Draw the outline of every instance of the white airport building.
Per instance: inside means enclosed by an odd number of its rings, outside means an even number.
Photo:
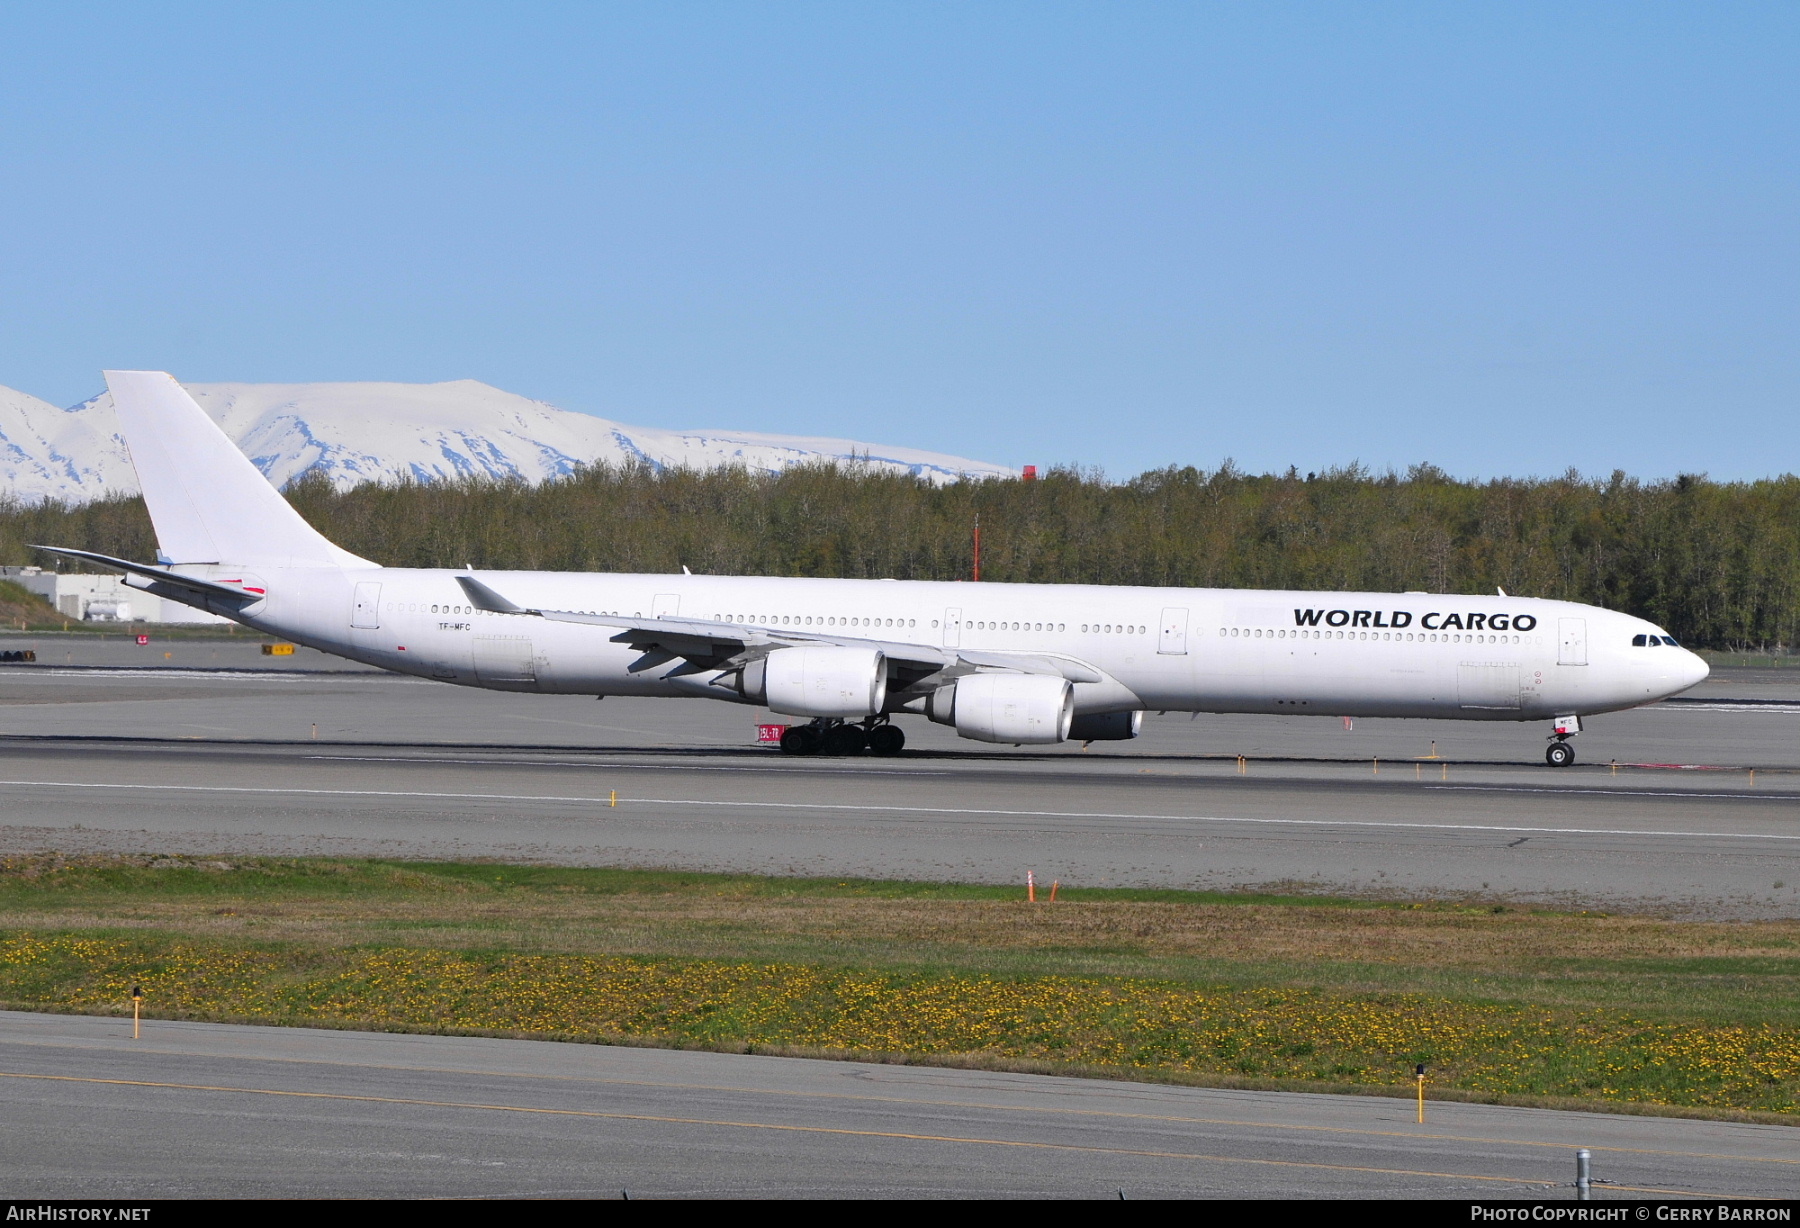
[[[44,598],[69,620],[90,622],[222,624],[229,620],[125,586],[121,575],[51,572],[35,566],[0,566],[0,579],[9,580]]]

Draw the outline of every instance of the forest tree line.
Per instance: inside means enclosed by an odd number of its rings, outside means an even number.
[[[362,556],[395,566],[670,572],[951,580],[972,576],[974,526],[979,515],[984,581],[1491,593],[1572,599],[1652,618],[1695,647],[1767,649],[1800,637],[1800,477],[1727,484],[1692,476],[1644,482],[1616,473],[1608,478],[1456,480],[1429,466],[1381,475],[1353,467],[1317,474],[1251,475],[1227,464],[1214,471],[1172,466],[1117,484],[1076,469],[1054,469],[1036,480],[982,480],[943,485],[852,465],[807,465],[775,474],[598,466],[543,485],[487,481],[367,485],[339,493],[321,478],[301,479],[286,491],[301,513],[327,536]],[[154,535],[140,498],[114,498],[81,505],[0,503],[0,564],[52,563],[29,543],[62,545],[147,561],[155,557]]]

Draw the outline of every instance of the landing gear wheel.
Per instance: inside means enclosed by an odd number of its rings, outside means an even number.
[[[787,729],[782,735],[780,743],[782,750],[786,753],[796,755],[810,755],[818,752],[820,748],[820,740],[817,730],[810,726],[795,726]]]
[[[1546,752],[1546,760],[1549,765],[1555,767],[1564,767],[1572,765],[1575,760],[1575,753],[1572,747],[1566,742],[1559,742],[1551,743]]]
[[[867,736],[861,728],[855,725],[842,724],[831,727],[823,736],[823,750],[825,754],[835,756],[851,756],[861,754],[867,746]]]
[[[900,754],[905,744],[905,736],[903,730],[892,724],[876,725],[868,734],[868,746],[871,753],[880,756],[894,756]]]

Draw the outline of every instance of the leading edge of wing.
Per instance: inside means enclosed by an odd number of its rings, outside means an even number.
[[[611,638],[636,647],[662,645],[678,655],[690,655],[682,649],[703,646],[713,649],[731,648],[737,651],[778,643],[777,637],[764,630],[731,623],[675,618],[648,619],[523,607],[471,576],[460,575],[455,578],[473,605],[488,613],[537,617],[547,620],[616,629],[623,633]],[[671,641],[680,641],[679,648]]]
[[[1088,663],[1056,654],[973,651],[785,628],[770,628],[737,623],[667,617],[650,619],[520,607],[472,576],[456,576],[457,581],[476,607],[492,613],[534,616],[554,621],[617,629],[622,633],[611,638],[634,647],[662,647],[677,656],[722,656],[721,647],[758,656],[785,646],[806,643],[880,650],[887,658],[957,673],[954,667],[965,666],[964,673],[987,669],[1062,676],[1073,682],[1104,682],[1106,675]]]

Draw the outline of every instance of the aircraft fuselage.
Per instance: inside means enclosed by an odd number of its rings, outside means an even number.
[[[614,640],[605,629],[475,609],[456,577],[473,575],[523,606],[651,620],[677,618],[767,629],[776,634],[852,637],[974,653],[1047,656],[1090,664],[1103,679],[1073,684],[1076,713],[1157,710],[1528,721],[1630,708],[1686,690],[1707,676],[1706,664],[1643,619],[1591,606],[1522,597],[589,573],[501,572],[419,569],[262,569],[246,581],[243,568],[183,567],[182,573],[265,590],[264,601],[223,612],[256,629],[368,664],[453,684],[544,693],[732,698],[686,664]]]

